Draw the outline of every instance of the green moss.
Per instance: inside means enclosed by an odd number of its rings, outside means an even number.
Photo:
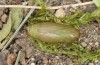
[[[72,58],[77,57],[77,61],[74,63],[80,63],[89,62],[92,61],[90,62],[100,59],[100,50],[92,51],[89,50],[84,48],[79,44],[75,43],[62,43],[64,44],[60,43],[56,44],[58,43],[46,43],[38,40],[35,44],[36,47],[42,51],[51,53],[56,54],[64,54],[68,56],[70,58]]]

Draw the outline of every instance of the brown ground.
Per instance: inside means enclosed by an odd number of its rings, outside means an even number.
[[[11,62],[14,61],[19,51],[21,50],[21,56],[20,61],[18,65],[73,65],[73,61],[76,59],[72,59],[65,56],[67,55],[61,54],[52,54],[43,52],[35,48],[35,47],[28,37],[26,30],[26,26],[24,26],[16,37],[7,49],[1,52],[0,53],[0,65],[7,65],[7,63],[10,63],[9,65],[15,65]],[[100,21],[93,21],[95,22],[92,22],[88,25],[84,26],[80,26],[81,33],[83,34],[79,41],[82,45],[82,46],[91,50],[94,50],[98,48],[99,46],[100,48],[100,37],[96,35],[99,35],[100,33]],[[66,0],[49,0],[45,2],[49,5],[48,6],[62,5],[67,4],[69,4],[82,2],[91,1],[89,0],[67,0],[67,3]],[[8,16],[7,16],[9,11],[7,10],[9,9],[1,8],[0,9],[0,18],[1,16],[0,23],[0,29],[2,29],[4,23],[5,24],[6,24],[6,20]],[[92,3],[92,5],[88,5],[84,7],[85,6],[81,7],[77,7],[77,9],[84,9],[86,11],[90,11],[95,9],[95,7]],[[4,3],[3,4],[7,3],[5,4],[20,4],[22,3],[21,0],[8,0]],[[100,65],[100,61],[98,59],[97,61],[88,63],[84,63],[83,65]],[[65,9],[67,15],[69,15],[71,10],[71,8],[67,8],[69,9]],[[2,2],[4,0],[0,1],[2,4]],[[53,12],[55,11],[50,10]],[[7,60],[7,62],[5,61]],[[8,61],[7,59],[8,58]]]

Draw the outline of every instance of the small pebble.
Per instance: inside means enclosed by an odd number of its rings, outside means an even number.
[[[91,43],[90,41],[89,45],[93,45],[92,41]]]
[[[61,8],[57,10],[55,14],[56,17],[61,18],[65,17],[66,14],[63,8]]]
[[[7,17],[9,17],[5,14],[4,13],[1,17],[1,21],[5,23],[7,21]]]
[[[31,65],[35,65],[35,63],[31,63]]]
[[[99,45],[99,42],[96,42],[95,45]]]
[[[68,65],[73,63],[71,59],[69,58],[67,58],[67,61],[66,61]]]
[[[56,56],[56,59],[59,59],[59,56]]]
[[[16,58],[15,54],[9,54],[7,58],[7,64],[9,65],[13,65],[16,59]]]
[[[91,46],[89,44],[86,48],[89,50],[91,50]]]
[[[87,38],[86,37],[84,41],[86,42],[89,42],[89,39]]]
[[[31,57],[33,52],[31,51],[33,51],[33,47],[31,47],[27,48],[28,49],[24,52],[26,52],[26,58],[30,58]]]
[[[43,63],[47,65],[49,62],[50,61],[46,58],[43,58]]]
[[[88,46],[87,45],[87,43],[83,42],[80,44],[84,47]]]
[[[95,42],[95,45],[98,49],[99,45],[99,42]]]
[[[31,58],[31,61],[35,61],[35,58]]]
[[[90,63],[87,65],[94,65],[94,63]]]

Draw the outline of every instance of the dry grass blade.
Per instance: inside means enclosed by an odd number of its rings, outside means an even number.
[[[19,51],[16,61],[14,65],[18,65],[19,59],[20,59],[21,51]]]

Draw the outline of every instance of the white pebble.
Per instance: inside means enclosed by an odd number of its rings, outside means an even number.
[[[95,45],[99,45],[98,41],[97,43],[96,41]]]
[[[59,59],[59,56],[56,56],[57,59]]]
[[[90,42],[89,45],[90,45],[94,44]]]
[[[22,2],[22,5],[27,5],[29,3],[27,2]]]
[[[56,17],[61,18],[65,17],[66,14],[63,8],[61,8],[57,10],[55,14]]]
[[[33,61],[36,59],[32,58],[30,59]]]
[[[35,63],[31,63],[31,65],[35,65]]]
[[[1,21],[4,22],[6,22],[8,16],[5,14],[4,13],[1,17]]]
[[[84,48],[85,47],[88,45],[84,42],[81,42],[81,44]]]

